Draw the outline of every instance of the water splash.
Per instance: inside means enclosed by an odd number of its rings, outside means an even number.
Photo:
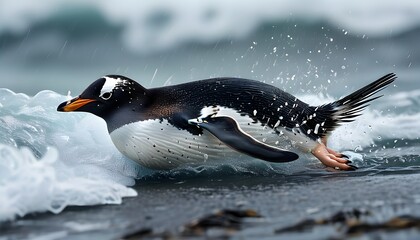
[[[66,100],[64,96],[48,91],[44,91],[31,98],[23,94],[16,94],[9,90],[0,89],[0,159],[0,220],[12,219],[16,216],[22,216],[33,211],[49,211],[57,213],[70,205],[94,205],[98,204],[121,203],[121,198],[125,197],[136,196],[136,192],[125,185],[133,185],[138,172],[138,166],[115,151],[109,138],[104,124],[100,119],[84,114],[61,115],[55,109],[59,102]]]
[[[137,196],[136,191],[118,183],[99,179],[90,178],[77,173],[73,167],[67,165],[59,159],[58,151],[54,148],[49,148],[44,156],[39,159],[35,157],[30,149],[26,148],[18,149],[0,144],[0,201],[1,205],[0,210],[0,221],[11,220],[18,216],[23,216],[28,213],[42,211],[49,211],[55,213],[59,213],[68,205],[78,206],[104,204],[120,204],[123,197],[130,197]]]

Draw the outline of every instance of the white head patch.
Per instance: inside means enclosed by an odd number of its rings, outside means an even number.
[[[115,89],[117,89],[122,86],[125,86],[129,84],[129,81],[124,79],[118,78],[114,78],[106,76],[102,78],[106,79],[105,80],[105,82],[100,92],[100,96],[101,96],[105,93],[110,92],[112,93]]]

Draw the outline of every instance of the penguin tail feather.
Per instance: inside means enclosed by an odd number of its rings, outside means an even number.
[[[390,73],[341,99],[334,102],[316,107],[310,107],[305,127],[313,139],[319,139],[327,135],[343,123],[351,122],[355,120],[355,118],[361,115],[363,110],[368,106],[370,102],[384,95],[373,96],[393,82],[397,78],[394,73]]]

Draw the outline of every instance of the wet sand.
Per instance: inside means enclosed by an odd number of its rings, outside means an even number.
[[[338,224],[317,225],[301,231],[288,231],[279,233],[279,229],[289,227],[306,219],[322,219],[341,211],[351,211],[355,209],[369,211],[370,215],[362,218],[365,223],[378,223],[386,221],[396,216],[408,215],[416,217],[420,217],[420,174],[410,170],[410,174],[397,174],[387,175],[385,171],[379,174],[363,172],[341,173],[314,176],[302,175],[287,176],[283,175],[263,176],[238,175],[234,176],[195,177],[191,178],[151,180],[144,179],[138,182],[135,188],[139,193],[138,197],[125,199],[121,205],[110,205],[91,207],[72,207],[57,215],[47,213],[35,214],[17,220],[13,222],[1,224],[1,239],[119,239],[134,233],[133,239],[140,238],[187,238],[192,236],[184,234],[185,226],[195,220],[212,213],[219,209],[253,209],[264,217],[246,219],[239,229],[213,228],[206,230],[193,238],[217,237],[248,238],[321,239],[346,237],[345,226]],[[404,228],[390,231],[382,229],[355,236],[362,237],[366,234],[371,237],[380,237],[384,239],[407,238],[420,238],[420,231],[416,228]],[[148,234],[141,234],[146,230]]]

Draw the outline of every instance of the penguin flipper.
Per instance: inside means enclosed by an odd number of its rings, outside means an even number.
[[[274,147],[261,142],[244,132],[240,127],[235,119],[225,116],[218,117],[209,117],[202,119],[191,119],[187,121],[191,124],[198,126],[208,131],[222,142],[231,148],[237,151],[248,155],[257,158],[270,162],[280,163],[281,162],[288,162],[296,160],[299,156],[295,153]]]

